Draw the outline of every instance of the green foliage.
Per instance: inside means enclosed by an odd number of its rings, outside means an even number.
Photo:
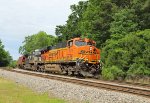
[[[120,78],[124,78],[125,73],[120,69],[118,67],[114,66],[110,67],[108,67],[103,69],[102,74],[103,79],[109,80],[113,80],[118,79],[120,80]]]
[[[113,17],[114,21],[112,22],[111,23],[110,31],[112,35],[111,35],[113,39],[118,39],[123,37],[127,34],[131,32],[136,31],[137,29],[138,24],[136,22],[136,18],[138,17],[136,17],[134,9],[124,9],[120,10],[116,13],[115,13]]]
[[[116,4],[119,8],[124,8],[128,6],[131,6],[132,3],[131,0],[111,0],[112,2]],[[133,1],[134,0],[132,0],[132,1]]]
[[[64,41],[70,39],[74,37],[80,37],[82,32],[81,31],[80,27],[79,27],[81,19],[82,21],[84,11],[86,10],[88,2],[86,1],[81,1],[77,4],[79,5],[75,5],[75,4],[70,6],[72,12],[69,16],[67,22],[68,23],[64,25],[60,25],[56,26],[56,28],[55,32],[58,37],[58,38],[60,41]]]
[[[15,68],[17,65],[17,61],[16,60],[12,60],[9,65],[9,67]]]
[[[100,0],[102,1],[96,0],[89,0],[88,6],[86,10],[83,15],[83,19],[80,24],[81,24],[80,26],[83,36],[87,37],[91,36],[90,37],[97,42],[97,46],[100,47],[106,40],[110,38],[110,30],[109,32],[110,26],[110,21],[111,23],[113,19],[112,18],[113,12],[117,11],[116,10],[116,6],[113,3],[112,4],[110,0]],[[87,35],[84,35],[85,34]]]
[[[106,41],[107,40],[111,38],[122,38],[122,37],[130,32],[135,32],[133,31],[148,29],[150,26],[150,17],[149,19],[150,14],[149,12],[150,4],[149,0],[125,0],[127,1],[121,0],[100,0],[102,1],[96,0],[90,0],[88,1],[81,1],[76,5],[72,5],[71,8],[72,12],[69,16],[66,24],[64,25],[60,25],[56,27],[56,34],[59,38],[60,42],[61,41],[67,40],[74,37],[80,37],[78,36],[86,37],[94,39],[97,43],[98,48],[99,47],[103,47],[102,46]]]
[[[10,62],[12,59],[12,58],[9,53],[9,52],[4,49],[4,45],[2,43],[0,39],[0,67],[4,66],[8,66]]]
[[[77,5],[72,5],[71,8],[72,12],[69,16],[66,24],[64,25],[60,25],[56,27],[56,35],[58,36],[58,40],[61,41],[67,40],[71,38],[80,36],[83,37],[87,37],[92,39],[96,41],[97,45],[98,48],[99,46],[102,50],[101,58],[104,63],[106,68],[114,66],[116,66],[126,73],[126,75],[131,75],[133,71],[134,76],[135,75],[149,75],[150,65],[150,45],[149,47],[150,41],[150,6],[150,0],[89,0],[84,2],[80,1]],[[133,66],[138,64],[138,67]],[[112,78],[114,78],[113,75]]]
[[[134,75],[134,73],[136,74],[149,75],[150,73],[150,45],[149,47],[150,41],[150,29],[147,29],[147,30],[135,32],[129,34],[124,37],[124,38],[117,40],[112,39],[106,42],[106,46],[103,49],[102,60],[105,64],[106,67],[110,67],[110,66],[114,65],[120,68],[122,68],[123,71],[127,71],[126,72],[131,74],[131,72],[132,70]],[[130,72],[127,72],[128,71]]]
[[[23,43],[24,43],[23,46],[20,46],[19,51],[19,53],[23,54],[27,54],[37,49],[38,49],[52,45],[55,43],[55,37],[51,35],[49,35],[45,32],[42,31],[36,34],[34,34],[30,36],[25,37],[25,39]]]
[[[140,77],[145,75],[150,76],[150,68],[147,67],[143,64],[139,64],[136,63],[132,64],[127,73],[127,76],[131,77],[135,77],[140,76]]]
[[[132,3],[132,7],[135,11],[136,16],[137,14],[137,19],[138,27],[140,30],[149,29],[150,27],[150,17],[149,19],[150,15],[150,0],[133,0]]]

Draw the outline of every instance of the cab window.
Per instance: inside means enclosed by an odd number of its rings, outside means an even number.
[[[87,42],[87,45],[94,45],[90,42]]]
[[[85,46],[86,44],[86,42],[84,41],[75,41],[75,45],[78,46]]]
[[[95,46],[95,43],[89,42],[87,42],[87,45],[91,45]]]
[[[68,42],[68,45],[69,47],[73,45],[73,40],[72,40]]]

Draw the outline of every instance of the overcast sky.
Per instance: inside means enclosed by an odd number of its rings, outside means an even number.
[[[68,16],[71,12],[70,7],[70,5],[75,4],[76,4],[81,0],[0,0],[0,38],[5,46],[5,49],[8,50],[13,57],[13,59],[19,59],[17,58],[21,55],[18,53],[18,49],[20,45],[21,46],[25,36],[30,35],[36,33],[40,31],[44,31],[48,33],[48,34],[55,35],[55,29],[56,25],[60,25],[65,24],[66,20],[67,20]]]

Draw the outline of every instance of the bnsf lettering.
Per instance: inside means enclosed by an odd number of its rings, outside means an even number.
[[[84,55],[93,54],[97,54],[96,51],[88,51],[82,50],[78,53],[81,54],[86,54]]]

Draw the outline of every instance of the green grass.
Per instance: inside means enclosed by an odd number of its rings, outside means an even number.
[[[65,101],[54,97],[55,96],[48,96],[48,94],[39,94],[35,93],[29,89],[25,87],[18,85],[15,83],[11,81],[0,78],[0,103],[65,103]]]

